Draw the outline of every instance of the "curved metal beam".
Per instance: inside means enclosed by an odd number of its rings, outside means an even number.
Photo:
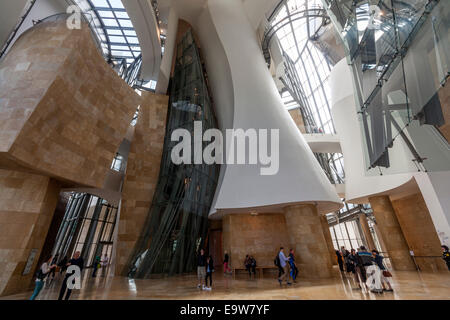
[[[273,37],[279,30],[295,21],[308,18],[323,18],[322,24],[319,28],[325,25],[326,19],[329,19],[325,9],[313,8],[315,9],[309,9],[295,12],[295,13],[288,15],[284,18],[272,26],[264,33],[264,37],[262,41],[262,48],[265,60],[268,66],[270,66],[270,58],[271,58],[269,49],[271,41]]]

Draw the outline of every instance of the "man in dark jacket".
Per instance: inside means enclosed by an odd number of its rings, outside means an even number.
[[[65,293],[65,300],[69,300],[72,290],[67,288],[67,283],[69,279],[73,274],[74,273],[71,273],[67,272],[65,277],[63,281],[58,300],[62,300]],[[84,261],[82,257],[80,256],[80,252],[77,250],[74,254],[73,258],[68,262],[66,266],[78,266],[81,276],[81,272],[84,266]]]
[[[202,284],[206,277],[206,258],[205,253],[203,248],[202,250],[201,248],[200,253],[197,258],[197,266],[198,284],[198,288],[202,288]],[[204,284],[203,286],[203,290],[205,288]]]
[[[365,271],[361,257],[357,254],[355,249],[351,249],[351,253],[348,257],[349,261],[351,265],[351,269],[354,275],[354,280],[358,287],[357,289],[361,289],[360,281],[364,283],[366,281],[365,276]]]
[[[213,260],[211,256],[208,256],[206,260],[206,269],[205,286],[205,290],[211,291],[212,287],[212,274],[214,271],[214,264]],[[208,277],[209,279],[209,288],[208,285]]]
[[[378,251],[374,249],[373,251],[372,249],[372,254],[374,261],[379,268],[380,268],[381,274],[381,278],[380,280],[383,287],[383,290],[388,291],[393,291],[391,283],[389,274],[386,273],[386,275],[385,275],[385,271],[387,271],[386,267],[385,267],[383,262],[384,258],[382,255],[380,255]],[[385,283],[389,287],[386,289]]]
[[[358,258],[357,273],[359,270],[361,278],[361,279],[363,283],[365,283],[367,278],[366,273],[366,267],[370,266],[374,263],[373,259],[372,254],[367,251],[365,247],[366,246],[361,246],[359,249],[357,254]]]

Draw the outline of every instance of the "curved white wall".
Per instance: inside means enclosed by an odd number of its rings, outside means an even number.
[[[424,199],[437,233],[442,243],[450,244],[450,197],[448,191],[450,187],[450,171],[433,172],[429,173],[419,172],[411,160],[412,156],[401,138],[395,140],[394,147],[389,149],[389,154],[391,167],[383,170],[384,175],[375,176],[367,172],[363,149],[363,137],[358,118],[351,70],[345,58],[335,65],[330,75],[332,114],[336,129],[340,137],[346,175],[346,201],[357,203],[368,203],[368,197],[378,195],[388,195],[392,199],[403,197],[420,191]],[[439,160],[446,159],[443,151],[440,147],[438,139],[434,139],[431,131],[427,128],[410,127],[406,133],[409,138],[413,136],[413,143],[417,144],[428,145],[429,153],[434,156],[428,161],[435,161],[439,166]],[[412,129],[420,132],[411,134]],[[418,137],[423,140],[418,141]]]
[[[1,1],[0,4],[0,48],[2,47],[10,35],[13,29],[19,21],[20,17],[24,10],[28,0],[15,0],[13,1]]]
[[[234,103],[233,128],[241,128],[245,130],[250,128],[261,129],[280,129],[280,168],[278,174],[270,176],[260,176],[261,165],[228,165],[217,198],[215,210],[230,212],[245,208],[253,208],[304,202],[318,202],[319,210],[323,212],[329,212],[342,206],[340,200],[288,112],[285,108],[265,63],[255,32],[246,15],[241,0],[208,0],[208,7],[212,20],[225,52],[229,64],[233,89]],[[214,59],[208,63],[215,64]]]
[[[68,3],[64,0],[38,0],[34,5],[18,30],[13,40],[9,46],[7,52],[12,47],[14,43],[25,31],[34,26],[33,21],[37,21],[59,13],[65,13]],[[13,30],[19,20],[24,13],[26,2],[19,0],[5,0],[0,2],[0,28],[2,36],[6,37],[5,42]],[[9,17],[4,20],[3,14]],[[4,44],[0,43],[0,49]]]
[[[224,138],[226,128],[232,128],[234,116],[234,91],[229,63],[224,49],[213,24],[209,10],[206,7],[199,15],[197,20],[193,21],[195,23],[193,26],[200,41],[202,55],[205,60],[205,65],[208,75],[211,93],[214,98],[214,106],[219,128],[223,130]],[[211,208],[211,212],[216,212],[215,207],[219,193],[227,167],[224,163],[220,170],[220,174],[215,194]]]
[[[144,80],[153,80],[157,81],[161,62],[161,46],[158,25],[155,14],[150,2],[146,0],[135,0],[133,1],[123,1],[123,4],[132,22],[134,28],[138,37],[140,46],[142,51],[142,57],[143,61],[142,66],[141,75]]]
[[[169,8],[168,20],[167,27],[165,47],[165,51],[163,56],[161,62],[160,70],[156,87],[156,93],[161,94],[166,94],[168,87],[170,76],[173,58],[175,52],[176,40],[176,36],[178,27],[178,23],[179,17],[176,8]]]

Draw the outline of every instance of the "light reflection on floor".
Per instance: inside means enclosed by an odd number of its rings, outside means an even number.
[[[302,280],[290,287],[280,287],[275,277],[267,275],[262,279],[248,279],[248,275],[240,274],[235,278],[215,272],[212,291],[202,291],[197,288],[197,275],[187,275],[157,279],[138,279],[134,280],[121,277],[103,277],[91,278],[89,269],[88,272],[83,274],[82,289],[78,291],[74,290],[71,299],[89,300],[94,299],[98,300],[157,299],[214,299],[225,300],[290,299],[299,300],[364,299],[450,299],[450,272],[439,273],[393,272],[393,293],[374,294],[365,290],[355,290],[352,277],[343,277],[336,269],[335,278],[326,280]],[[61,277],[43,289],[38,298],[42,300],[50,300],[57,299],[62,279]],[[2,299],[28,299],[32,291],[25,293],[6,297]]]

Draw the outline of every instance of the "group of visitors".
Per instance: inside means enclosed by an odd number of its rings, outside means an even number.
[[[248,271],[250,279],[253,273],[254,277],[256,276],[256,261],[254,257],[250,255],[247,254],[244,261],[244,265],[247,272]]]
[[[72,275],[74,275],[75,271],[69,272],[65,272],[71,265],[79,267],[80,275],[84,265],[84,260],[81,256],[80,251],[76,251],[73,256],[69,261],[66,256],[59,261],[59,255],[49,256],[40,267],[36,274],[36,279],[35,288],[30,300],[35,300],[47,282],[49,286],[56,276],[57,268],[60,274],[66,273],[65,274],[59,294],[58,301],[63,299],[68,300],[73,290],[67,287],[67,283]],[[104,277],[109,260],[106,253],[103,258],[95,257],[93,265],[94,270],[92,276],[95,277],[98,267],[103,267],[102,274]]]
[[[105,276],[107,267],[109,262],[109,260],[107,254],[105,254],[102,259],[100,256],[96,256],[92,265],[93,269],[92,277],[96,277],[96,276],[98,269],[101,269],[102,270],[101,275],[103,277]]]
[[[362,289],[361,283],[372,292],[381,293],[384,291],[392,292],[393,290],[391,283],[392,274],[389,271],[383,261],[384,257],[375,249],[370,252],[363,245],[356,250],[352,248],[349,252],[343,245],[340,250],[336,250],[337,261],[341,272],[345,275],[345,272],[349,274],[353,274],[354,283],[358,286],[354,289]]]
[[[289,280],[291,279],[295,284],[298,273],[298,268],[296,267],[294,254],[294,250],[290,249],[288,257],[284,254],[284,248],[280,246],[280,250],[275,259],[274,263],[278,268],[278,281],[281,286],[285,279],[287,285],[291,285],[293,283]]]

